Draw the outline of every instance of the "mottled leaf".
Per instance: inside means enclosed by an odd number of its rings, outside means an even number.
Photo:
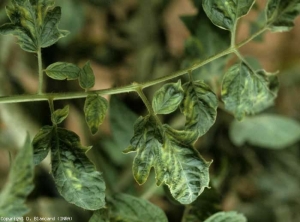
[[[265,72],[264,70],[260,70],[255,72],[247,65],[242,62],[232,66],[226,73],[223,79],[222,88],[222,100],[224,101],[226,109],[234,113],[235,117],[239,120],[243,118],[245,114],[252,114],[257,113],[263,110],[272,104],[277,95],[278,87],[278,81],[276,76]]]
[[[276,32],[280,32],[287,31],[291,30],[294,26],[294,22],[295,18],[299,15],[300,11],[300,0],[269,0],[266,7],[266,14],[268,27],[271,31]]]
[[[214,123],[216,118],[217,113],[218,101],[216,96],[209,87],[202,81],[196,81],[192,82],[189,82],[183,85],[185,96],[184,94],[184,99],[182,103],[181,110],[186,117],[185,131],[191,133],[191,137],[190,140],[193,141],[197,140],[198,138],[206,133]]]
[[[247,222],[247,220],[244,216],[244,215],[238,213],[233,211],[228,211],[230,212],[219,212],[211,216],[203,222]]]
[[[80,143],[80,139],[75,133],[62,128],[54,128],[51,143],[51,152],[52,172],[58,191],[67,201],[87,210],[97,210],[105,206],[105,184],[101,173],[97,171],[94,166],[85,155],[85,153],[88,149],[88,147],[83,147]]]
[[[85,118],[88,125],[93,135],[97,132],[99,127],[102,123],[105,117],[108,107],[108,103],[106,99],[96,94],[92,94],[94,95],[88,95],[85,101],[84,108]]]
[[[33,157],[35,166],[36,165],[37,165],[46,158],[51,148],[52,133],[53,127],[49,126],[45,126],[41,128],[34,138],[32,142],[34,156]]]
[[[183,91],[180,80],[176,83],[170,83],[166,84],[155,93],[154,96],[152,103],[152,106],[156,114],[168,114],[173,112],[177,109],[181,102],[184,96]]]
[[[88,89],[93,87],[95,83],[95,78],[94,73],[90,65],[90,62],[87,62],[81,70],[80,74],[79,75],[79,85],[84,89]]]
[[[215,25],[221,27],[219,28],[227,29],[231,31],[235,31],[233,29],[235,25],[235,24],[239,18],[247,14],[253,5],[255,1],[256,0],[203,0],[203,8],[205,12],[210,19]]]
[[[48,66],[45,71],[48,76],[53,79],[60,80],[74,80],[78,78],[81,70],[79,67],[71,63],[61,62],[57,62]]]
[[[0,194],[0,216],[6,218],[21,217],[25,215],[29,210],[25,204],[27,197],[33,189],[34,166],[33,161],[33,152],[29,136],[27,136],[24,146],[19,152],[13,162],[12,167],[9,174],[8,180],[5,186]]]
[[[147,180],[151,168],[154,167],[156,176],[156,182],[158,186],[164,183],[168,186],[172,196],[182,204],[188,204],[192,202],[201,194],[205,187],[208,187],[209,179],[209,175],[208,170],[210,163],[206,162],[195,149],[191,145],[181,140],[181,137],[174,132],[170,132],[169,127],[165,125],[162,127],[157,124],[153,117],[149,116],[138,118],[134,128],[135,134],[131,141],[131,145],[123,152],[127,153],[132,152],[137,152],[136,156],[133,163],[133,171],[134,177],[139,184],[143,184]]]
[[[18,38],[18,42],[23,50],[30,52],[37,52],[40,48],[44,48],[52,45],[60,39],[68,34],[68,31],[58,30],[58,24],[61,17],[61,7],[54,7],[54,0],[37,0],[33,1],[27,0],[12,0],[12,4],[6,7],[6,12],[9,18],[11,23],[4,24],[0,28],[0,34],[13,34]]]
[[[62,121],[66,119],[69,113],[69,107],[68,105],[66,106],[62,109],[55,110],[51,116],[52,123],[56,125],[61,123]]]
[[[280,149],[285,148],[295,143],[300,140],[300,124],[294,120],[286,117],[272,114],[265,114],[252,117],[246,117],[242,122],[234,121],[230,128],[230,137],[235,145],[240,146],[246,143],[257,146],[272,149]]]
[[[107,209],[102,209],[95,211],[89,221],[90,222],[112,222],[109,218],[109,210]]]

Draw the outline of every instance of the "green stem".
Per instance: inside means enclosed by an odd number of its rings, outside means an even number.
[[[239,48],[243,46],[267,30],[267,26],[257,32],[247,39],[236,45],[232,46],[225,50],[217,54],[195,64],[188,68],[160,78],[144,83],[136,83],[122,87],[106,89],[90,91],[88,92],[80,92],[58,93],[48,93],[42,94],[43,76],[41,53],[38,53],[39,67],[39,77],[40,75],[39,84],[39,94],[31,95],[20,95],[8,96],[0,97],[0,104],[7,103],[34,102],[35,101],[46,101],[50,99],[48,98],[53,98],[53,100],[60,100],[73,99],[84,98],[91,93],[96,93],[100,95],[106,94],[107,95],[118,94],[128,92],[134,92],[138,88],[144,89],[145,88],[170,80],[188,73],[190,71],[192,71],[209,63],[217,59],[234,52]]]
[[[38,93],[39,95],[43,94],[43,72],[42,61],[42,57],[41,48],[39,48],[37,52],[38,60],[38,68],[39,80],[39,84]]]
[[[52,116],[54,112],[54,103],[52,98],[49,98],[48,101],[51,115],[51,120],[52,120]],[[55,126],[57,125],[55,124],[54,124],[53,120],[52,122],[54,127]]]

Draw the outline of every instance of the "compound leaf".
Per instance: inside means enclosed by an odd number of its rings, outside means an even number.
[[[242,122],[234,121],[230,128],[230,137],[235,145],[240,146],[247,142],[252,145],[272,149],[280,149],[285,148],[295,143],[300,140],[300,124],[294,120],[283,116],[266,114],[252,117],[246,117]]]
[[[13,218],[14,217],[21,217],[29,211],[24,203],[27,197],[33,189],[34,185],[33,186],[34,169],[33,158],[33,154],[32,147],[30,141],[28,134],[23,148],[19,152],[16,157],[11,168],[7,183],[0,194],[0,216],[3,217]]]
[[[166,84],[155,93],[154,96],[152,103],[152,106],[156,114],[168,114],[176,110],[180,104],[183,98],[183,89],[182,89],[180,80],[176,83],[170,83]]]
[[[85,118],[88,125],[93,135],[94,134],[98,131],[99,126],[102,124],[108,108],[108,103],[106,99],[102,97],[97,95],[98,94],[94,94],[92,95],[88,95],[85,101],[84,108]]]
[[[32,142],[34,157],[33,156],[34,162],[34,164],[37,165],[45,159],[49,152],[51,148],[51,140],[53,127],[49,126],[45,126],[41,128],[34,138]]]
[[[80,143],[80,139],[75,133],[62,128],[54,128],[51,143],[51,152],[52,172],[58,191],[67,201],[87,210],[97,210],[105,206],[105,184],[100,172],[96,171],[94,166],[85,155],[85,153],[88,149],[87,147],[83,147]]]
[[[95,83],[95,77],[92,69],[90,65],[90,62],[87,62],[81,70],[79,74],[79,85],[84,89],[88,89],[93,87]]]
[[[18,38],[18,42],[22,49],[29,52],[37,52],[40,48],[44,48],[52,45],[60,39],[68,34],[68,31],[58,30],[58,24],[61,17],[61,7],[54,7],[54,0],[37,0],[33,1],[27,0],[12,0],[12,4],[6,7],[6,12],[11,22],[3,25],[0,28],[0,34],[13,34]]]
[[[189,82],[183,85],[185,96],[184,94],[184,99],[182,103],[181,110],[183,114],[184,114],[186,118],[185,131],[191,132],[191,140],[193,141],[197,140],[200,136],[204,135],[214,123],[216,118],[217,113],[218,101],[216,96],[208,86],[204,82],[199,80],[200,81]]]
[[[274,75],[267,74],[264,70],[260,70],[255,72],[247,65],[242,62],[229,68],[224,77],[222,85],[222,100],[224,101],[226,109],[233,112],[236,118],[241,121],[245,114],[252,114],[257,113],[263,110],[272,104],[277,95],[278,87],[278,81],[276,76]]]
[[[56,125],[61,123],[64,119],[66,119],[69,113],[69,107],[68,105],[66,106],[62,109],[57,109],[59,110],[54,111],[51,117],[51,119],[53,123],[54,124]]]
[[[133,171],[134,177],[139,184],[143,184],[147,179],[151,168],[154,167],[156,176],[156,182],[158,186],[164,183],[168,186],[173,197],[182,204],[188,204],[194,201],[208,185],[209,181],[209,175],[208,170],[210,163],[206,162],[192,146],[191,144],[186,144],[181,138],[177,139],[175,132],[170,132],[169,127],[165,126],[162,127],[157,124],[153,117],[149,116],[144,117],[140,117],[135,124],[134,129],[135,134],[131,141],[131,145],[123,152],[127,153],[132,152],[138,152],[133,163]]]
[[[48,66],[45,71],[48,76],[53,79],[58,80],[65,80],[65,79],[69,80],[73,80],[78,79],[81,69],[75,65],[71,63],[61,62],[57,62]]]
[[[247,14],[253,5],[255,1],[256,0],[203,0],[203,8],[205,12],[212,22],[217,26],[221,28],[233,31],[235,24],[239,18]]]
[[[266,10],[266,14],[268,27],[271,31],[275,32],[279,32],[288,31],[292,29],[294,25],[294,19],[299,15],[300,11],[300,1],[298,0],[269,0],[267,4]]]
[[[247,222],[247,220],[244,216],[244,215],[238,213],[233,211],[229,211],[231,212],[219,212],[211,216],[203,222]]]

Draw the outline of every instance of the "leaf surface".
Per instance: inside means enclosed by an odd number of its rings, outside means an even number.
[[[298,0],[269,0],[267,4],[266,10],[266,14],[268,27],[271,31],[276,32],[280,32],[287,31],[291,30],[294,26],[294,22],[295,18],[299,15],[300,11],[300,1]]]
[[[261,70],[254,72],[249,66],[242,62],[241,63],[234,65],[228,69],[223,79],[222,88],[222,100],[224,101],[226,109],[234,113],[235,117],[240,120],[247,114],[252,114],[257,113],[272,105],[274,100],[277,96],[278,88],[278,80],[276,76],[267,73],[263,70]]]
[[[219,212],[211,216],[203,222],[247,222],[247,220],[244,216],[244,215],[238,213],[233,211],[228,211],[230,212]]]
[[[63,108],[64,109],[59,109],[54,111],[51,117],[53,124],[57,125],[58,124],[59,124],[64,121],[67,117],[69,113],[69,107],[68,105]]]
[[[203,8],[205,12],[210,19],[215,25],[221,27],[219,28],[227,29],[231,31],[233,31],[235,24],[239,18],[247,14],[253,5],[255,1],[256,0],[203,0]]]
[[[277,115],[266,114],[245,118],[242,122],[234,121],[230,128],[230,137],[234,144],[238,146],[241,146],[247,142],[252,145],[272,149],[280,149],[285,148],[295,143],[300,140],[300,124],[294,120],[283,116]]]
[[[94,73],[90,65],[90,62],[87,62],[82,69],[79,75],[79,85],[84,89],[89,89],[93,87],[95,83],[95,78]]]
[[[49,126],[45,126],[41,128],[34,138],[32,142],[34,157],[33,156],[34,162],[34,164],[37,165],[45,159],[49,152],[51,148],[52,133],[53,127]]]
[[[111,220],[109,218],[109,213],[108,209],[99,209],[101,210],[94,211],[93,215],[92,216],[89,221],[90,222],[111,222]]]
[[[74,80],[78,78],[80,73],[81,69],[75,65],[71,63],[61,62],[57,62],[48,66],[45,71],[48,76],[53,79],[60,80]]]
[[[67,201],[87,210],[97,210],[105,206],[105,184],[101,173],[97,171],[94,166],[85,155],[85,153],[88,149],[87,147],[83,147],[80,143],[80,139],[75,133],[62,128],[56,128],[53,133],[52,137],[51,146],[52,172],[58,191]]]
[[[60,39],[68,34],[68,31],[60,30],[58,28],[58,24],[60,20],[61,16],[61,7],[54,7],[54,0],[37,0],[33,1],[27,0],[12,0],[12,4],[6,7],[6,12],[10,20],[10,23],[5,24],[0,27],[0,34],[13,34],[18,38],[18,42],[22,49],[29,52],[37,52],[40,48],[44,48],[52,45]]]
[[[85,101],[84,108],[85,118],[88,125],[93,135],[94,134],[98,131],[99,126],[102,124],[102,123],[105,117],[108,107],[108,103],[106,99],[96,94],[92,95],[88,95]]]
[[[154,167],[156,176],[156,182],[158,186],[164,183],[168,186],[172,196],[182,204],[188,204],[192,202],[201,194],[205,187],[208,187],[209,179],[209,175],[208,170],[210,163],[206,162],[194,148],[189,144],[182,141],[180,136],[174,132],[170,132],[169,127],[165,125],[162,128],[158,126],[153,117],[149,116],[138,118],[134,128],[135,134],[131,141],[131,145],[123,152],[127,153],[132,152],[137,152],[136,156],[133,163],[133,171],[134,177],[139,184],[145,183],[149,175],[151,168]]]
[[[33,154],[32,148],[29,136],[27,136],[24,146],[19,152],[13,162],[12,167],[10,171],[7,183],[0,194],[0,216],[8,218],[21,217],[25,215],[29,210],[25,204],[27,197],[30,194],[34,187],[33,182],[34,173]]]
[[[166,84],[155,93],[154,96],[152,103],[152,106],[156,114],[167,114],[171,113],[177,109],[181,102],[183,98],[183,90],[181,86],[181,82],[179,81],[176,83],[170,83]]]

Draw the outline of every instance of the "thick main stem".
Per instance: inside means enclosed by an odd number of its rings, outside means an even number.
[[[41,49],[40,47],[37,52],[38,62],[38,70],[39,80],[38,91],[38,95],[44,94],[43,93],[43,76],[44,78],[43,73],[42,60],[42,56]]]

